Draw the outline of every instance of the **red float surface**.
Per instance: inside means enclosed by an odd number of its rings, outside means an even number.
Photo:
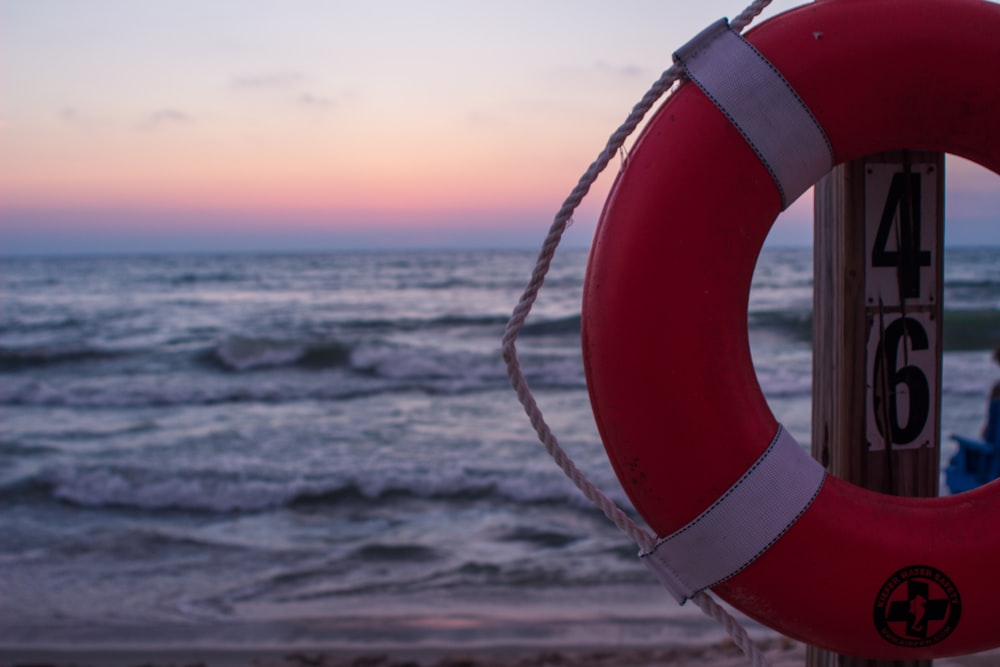
[[[660,108],[638,140],[607,201],[590,255],[583,304],[583,353],[594,413],[612,464],[636,509],[659,536],[667,535],[697,516],[746,471],[771,441],[778,426],[756,381],[747,338],[747,309],[750,281],[760,248],[781,207],[772,178],[739,133],[693,84],[685,84]],[[755,619],[794,638],[844,654],[883,659],[913,659],[965,654],[1000,646],[995,604],[1000,597],[1000,482],[951,498],[905,499],[868,492],[829,476],[813,505],[770,550],[713,591]],[[784,74],[826,131],[838,163],[880,151],[908,148],[956,153],[1000,174],[1000,6],[977,0],[823,0],[780,15],[747,32],[746,38]]]

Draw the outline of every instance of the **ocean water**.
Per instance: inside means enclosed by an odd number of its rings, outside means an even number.
[[[690,605],[678,607],[652,583],[630,543],[581,497],[543,452],[511,390],[498,352],[501,332],[534,263],[534,252],[431,252],[3,259],[0,301],[0,646],[326,646],[357,650],[412,646],[498,644],[702,644],[723,634]],[[567,250],[559,254],[519,346],[523,367],[554,430],[579,465],[614,499],[628,507],[598,441],[586,393],[579,346],[580,302],[586,252]],[[812,283],[811,250],[767,250],[760,259],[749,306],[751,342],[760,381],[774,412],[805,445],[809,441]],[[1000,376],[988,357],[1000,338],[1000,249],[947,251],[942,431],[976,433],[982,425],[986,391]]]

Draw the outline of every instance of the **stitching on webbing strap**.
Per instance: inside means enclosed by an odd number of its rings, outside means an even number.
[[[813,114],[782,74],[751,44],[731,29],[725,19],[720,19],[674,53],[674,61],[682,65],[688,78],[695,83],[741,134],[769,172],[778,189],[783,210],[833,167],[833,150],[823,129]]]
[[[681,603],[699,591],[713,586],[737,574],[770,548],[806,511],[821,490],[825,477],[825,469],[807,454],[801,445],[781,426],[768,447],[742,477],[707,509],[683,527],[658,541],[653,548],[640,554],[643,561],[669,592]]]

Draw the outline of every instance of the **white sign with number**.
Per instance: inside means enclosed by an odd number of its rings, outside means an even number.
[[[937,358],[932,338],[936,329],[930,313],[920,312],[904,315],[898,313],[875,316],[869,331],[867,350],[867,397],[866,404],[867,442],[870,450],[899,449],[910,449],[933,445],[937,403],[933,398],[933,389],[936,385]]]
[[[933,432],[937,422],[937,328],[933,313],[940,296],[937,274],[937,259],[930,250],[936,246],[937,192],[937,175],[933,164],[914,164],[907,170],[896,164],[869,163],[865,168],[866,314],[868,318],[866,428],[869,450],[910,449],[933,445],[937,438]]]
[[[918,305],[933,305],[939,297],[934,266],[929,248],[935,246],[937,197],[935,165],[923,163],[912,165],[908,174],[897,164],[868,163],[866,167],[865,186],[866,284],[866,307],[897,307],[904,303]]]

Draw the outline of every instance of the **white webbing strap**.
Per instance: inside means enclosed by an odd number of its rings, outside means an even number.
[[[778,188],[782,201],[782,210],[787,207],[833,167],[833,152],[824,131],[808,108],[780,72],[755,48],[722,19],[707,28],[673,54],[674,60],[683,66],[687,75],[715,104],[741,133],[770,173]]]
[[[807,509],[822,487],[826,472],[784,428],[779,426],[775,439],[749,470],[711,506],[688,524],[674,533],[657,541],[653,549],[640,555],[646,565],[678,602],[682,603],[695,594],[732,576],[751,563],[784,534]]]

